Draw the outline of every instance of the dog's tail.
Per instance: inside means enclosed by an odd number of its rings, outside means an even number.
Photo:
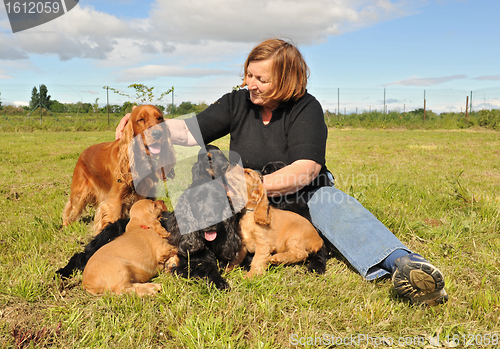
[[[320,250],[317,251],[310,254],[309,257],[308,271],[311,272],[315,272],[319,274],[324,274],[326,269],[327,252],[327,248],[326,245],[323,245]]]
[[[70,277],[75,270],[83,271],[90,257],[100,248],[124,233],[129,219],[121,219],[117,221],[109,224],[87,244],[83,252],[75,253],[70,259],[66,266],[56,271],[61,277],[66,279]]]

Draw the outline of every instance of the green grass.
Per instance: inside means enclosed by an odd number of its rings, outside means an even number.
[[[302,266],[273,268],[263,277],[247,280],[239,269],[225,275],[232,288],[226,292],[219,292],[202,281],[180,279],[171,275],[161,275],[155,280],[163,284],[163,291],[155,298],[139,298],[132,295],[95,297],[82,290],[80,273],[65,284],[54,278],[54,271],[64,265],[90,239],[89,215],[69,227],[61,228],[61,213],[68,196],[73,169],[80,152],[89,145],[113,139],[113,131],[89,132],[62,132],[0,133],[0,348],[16,348],[13,334],[36,337],[38,346],[65,348],[288,348],[299,342],[344,338],[355,338],[345,346],[372,348],[381,338],[392,339],[395,348],[400,338],[412,348],[429,347],[429,337],[439,335],[442,347],[453,343],[444,343],[446,336],[461,346],[475,336],[472,345],[494,333],[500,336],[500,132],[479,130],[453,131],[368,130],[330,129],[326,162],[338,181],[336,186],[356,197],[412,249],[424,255],[444,272],[450,300],[446,305],[432,308],[414,307],[396,296],[389,280],[366,282],[338,257],[328,260],[326,275],[308,275]],[[371,337],[371,341],[360,341],[358,336]],[[316,347],[305,344],[301,348]]]

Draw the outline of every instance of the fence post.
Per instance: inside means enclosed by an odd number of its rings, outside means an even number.
[[[42,107],[40,104],[40,125],[42,125]],[[41,85],[39,85],[39,94],[41,91]],[[41,101],[41,95],[40,93],[40,97],[39,101]]]
[[[172,105],[171,116],[173,119],[174,113],[174,87],[172,87]]]
[[[384,114],[386,114],[386,90],[384,87]]]
[[[337,115],[339,120],[340,116],[340,88],[338,88],[338,109],[337,107],[338,113]]]
[[[426,92],[424,89],[424,108],[423,117],[423,121],[425,124],[426,112],[426,98],[425,96]]]
[[[108,125],[110,124],[109,109],[109,88],[110,87],[106,86],[107,94],[107,113],[108,121]]]
[[[467,123],[468,114],[469,106],[469,96],[466,96],[466,102],[465,115],[465,119]]]

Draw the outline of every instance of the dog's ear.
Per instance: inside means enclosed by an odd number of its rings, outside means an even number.
[[[119,149],[118,160],[119,164],[116,170],[118,172],[116,177],[129,184],[132,182],[132,178],[130,170],[134,163],[134,159],[129,157],[129,145],[134,137],[133,123],[133,119],[131,116],[124,129],[123,134],[119,141],[118,141],[120,145]]]
[[[223,221],[224,229],[227,233],[222,250],[221,256],[226,260],[232,261],[237,257],[237,253],[241,248],[241,238],[238,232],[237,226],[238,222],[236,217],[234,215]]]
[[[256,224],[263,225],[269,225],[271,222],[269,202],[266,191],[264,189],[262,183],[258,187],[252,194],[252,196],[257,195],[257,204],[254,210],[254,220]]]
[[[202,178],[202,174],[203,166],[202,162],[199,159],[192,167],[191,171],[192,173],[192,180],[194,181],[198,179]]]
[[[161,126],[163,132],[162,145],[162,154],[160,158],[160,161],[157,167],[162,168],[164,176],[173,179],[175,176],[175,172],[174,170],[176,162],[176,156],[174,148],[172,142],[170,129],[166,123],[162,121]]]
[[[157,221],[155,221],[152,227],[156,233],[160,236],[164,238],[166,238],[170,237],[171,234]]]
[[[161,216],[162,212],[168,212],[168,208],[163,200],[157,200],[155,201],[154,202],[154,208],[157,213],[158,211],[158,216]]]

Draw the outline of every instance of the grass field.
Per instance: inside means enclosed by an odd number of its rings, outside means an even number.
[[[139,298],[132,295],[95,297],[81,289],[81,274],[65,284],[54,278],[54,272],[89,240],[89,216],[69,227],[61,228],[61,213],[68,196],[73,168],[80,152],[89,145],[113,139],[113,132],[62,132],[0,133],[0,348],[23,347],[22,339],[36,339],[37,346],[60,348],[251,348],[328,347],[330,343],[345,347],[372,348],[390,346],[397,347],[436,348],[438,335],[440,347],[491,347],[500,341],[500,132],[480,130],[448,131],[369,130],[330,129],[326,163],[337,179],[337,187],[353,195],[369,209],[410,248],[424,255],[444,272],[450,298],[448,304],[432,308],[416,307],[397,297],[389,280],[366,282],[337,256],[328,260],[326,275],[320,276],[307,274],[303,266],[273,268],[263,277],[246,281],[240,269],[226,274],[232,290],[220,292],[201,281],[180,279],[171,275],[161,275],[155,280],[163,284],[163,291],[155,298]]]

